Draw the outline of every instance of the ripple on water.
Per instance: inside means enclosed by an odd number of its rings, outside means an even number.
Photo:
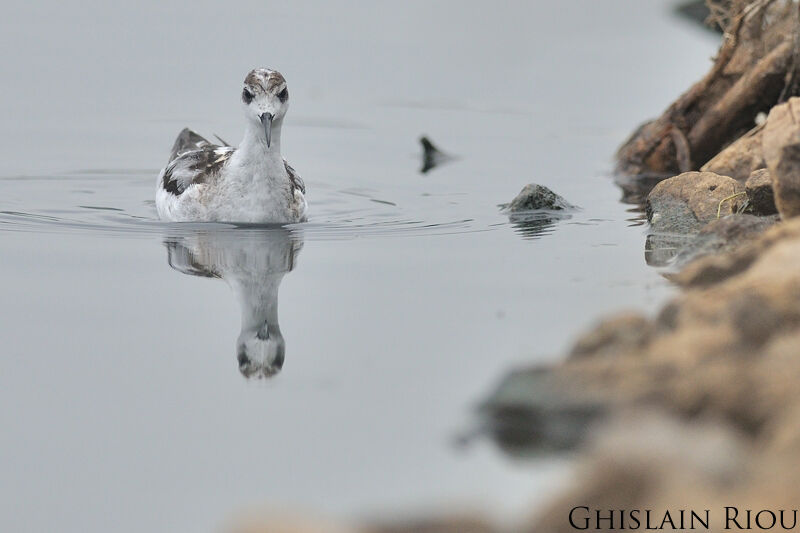
[[[60,175],[3,177],[5,195],[0,204],[0,231],[15,232],[63,233],[68,232],[107,234],[131,237],[146,237],[159,234],[213,229],[223,231],[242,229],[274,228],[274,225],[215,223],[165,223],[157,219],[152,194],[153,172],[148,170],[112,169],[74,171]],[[314,184],[315,192],[309,222],[286,226],[302,232],[305,240],[341,240],[368,237],[446,235],[494,231],[511,226],[525,238],[536,238],[551,233],[557,221],[541,219],[511,222],[503,214],[490,212],[483,220],[464,216],[463,207],[459,213],[455,197],[463,197],[463,193],[424,195],[425,201],[437,203],[427,208],[408,208],[403,205],[416,203],[407,198],[405,202],[392,197],[390,192],[379,192],[364,188],[337,189],[323,184]],[[398,191],[398,197],[403,198],[409,191]],[[92,202],[87,204],[87,194],[92,194]]]

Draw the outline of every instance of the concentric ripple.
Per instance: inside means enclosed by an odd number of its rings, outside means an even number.
[[[168,232],[172,234],[202,229],[220,231],[251,229],[269,229],[270,225],[216,223],[165,223],[157,219],[154,203],[151,199],[154,170],[87,170],[52,176],[16,176],[0,178],[4,193],[0,206],[0,232],[30,232],[53,233],[72,232],[109,234],[132,237],[145,237]],[[483,220],[463,217],[464,209],[457,204],[464,194],[440,195],[402,191],[374,191],[363,188],[336,189],[325,185],[312,183],[313,194],[308,223],[287,226],[302,232],[306,240],[335,240],[372,237],[443,235],[497,230],[509,225],[508,220],[498,213],[490,212]],[[524,236],[528,233],[515,226]]]

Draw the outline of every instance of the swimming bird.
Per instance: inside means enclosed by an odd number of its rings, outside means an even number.
[[[261,68],[250,71],[245,78],[241,95],[246,121],[245,136],[237,149],[226,144],[216,145],[187,128],[180,133],[173,146],[168,163],[158,176],[156,187],[156,206],[160,219],[174,221],[210,221],[256,223],[289,223],[305,221],[307,206],[304,183],[298,174],[281,156],[281,130],[288,107],[288,91],[285,77],[275,70]]]

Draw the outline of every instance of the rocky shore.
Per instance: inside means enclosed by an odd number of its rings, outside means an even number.
[[[513,371],[484,402],[481,412],[491,436],[504,448],[536,450],[575,450],[581,464],[573,485],[530,521],[506,530],[478,517],[456,517],[389,525],[363,524],[311,529],[259,525],[230,531],[351,531],[380,533],[573,532],[568,515],[575,506],[604,510],[657,509],[660,524],[666,509],[709,510],[710,531],[727,527],[725,507],[758,510],[796,509],[800,494],[795,482],[800,472],[800,344],[800,96],[800,11],[790,0],[709,2],[726,36],[709,74],[683,95],[659,118],[640,127],[618,152],[619,172],[654,185],[643,205],[649,224],[648,263],[670,267],[663,273],[681,289],[677,296],[654,314],[632,311],[614,314],[580,336],[561,364]]]

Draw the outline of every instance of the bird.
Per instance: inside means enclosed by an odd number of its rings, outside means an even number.
[[[156,207],[160,220],[180,222],[287,223],[306,222],[307,205],[303,180],[281,155],[281,131],[289,100],[286,80],[280,72],[265,68],[257,68],[249,72],[244,80],[241,96],[246,122],[244,138],[236,149],[218,138],[222,144],[214,144],[188,128],[181,131],[173,145],[167,165],[160,171],[156,185]]]

